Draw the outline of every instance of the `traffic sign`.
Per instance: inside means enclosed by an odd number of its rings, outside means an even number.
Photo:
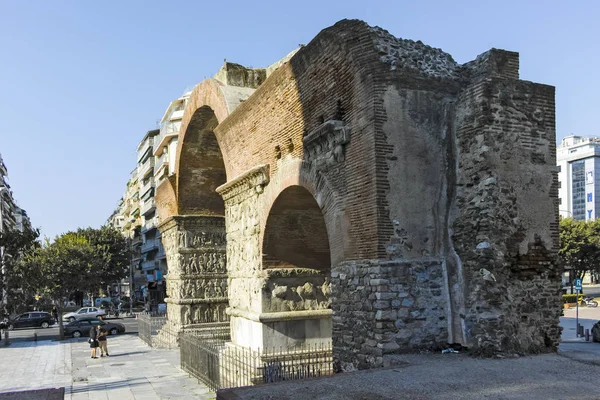
[[[583,290],[582,289],[582,279],[580,278],[576,278],[575,281],[575,289],[579,291]]]

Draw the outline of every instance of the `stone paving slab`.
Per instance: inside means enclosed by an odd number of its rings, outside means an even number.
[[[179,349],[167,350],[150,348],[135,335],[121,335],[109,338],[108,343],[110,357],[91,359],[89,346],[85,339],[72,339],[65,341],[16,342],[7,347],[0,348],[0,399],[62,399],[64,394],[64,399],[109,400],[140,400],[189,399],[206,400],[215,398],[215,394],[179,368]],[[57,389],[61,392],[58,398],[55,391],[39,391],[41,389]],[[39,390],[36,392],[24,392],[30,390]]]
[[[206,400],[215,398],[215,394],[179,368],[179,350],[154,349],[150,348],[136,336],[124,335],[108,338],[109,357],[91,359],[89,345],[84,340],[72,341],[72,367],[73,385],[66,390],[65,399],[116,399],[120,400],[133,399],[137,400],[166,399],[193,399]]]
[[[67,387],[71,385],[71,352],[70,343],[66,342],[46,341],[36,342],[16,342],[7,347],[0,348],[0,392],[5,393],[30,390]]]

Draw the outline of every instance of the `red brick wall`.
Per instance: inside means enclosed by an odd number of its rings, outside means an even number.
[[[328,236],[323,215],[311,193],[299,186],[292,186],[281,193],[270,211],[265,230],[263,242],[263,268],[284,267],[293,267],[317,269],[329,271],[331,264]]]

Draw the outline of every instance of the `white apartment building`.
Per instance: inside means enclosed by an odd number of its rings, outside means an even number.
[[[25,228],[31,228],[31,224],[26,212],[21,208],[17,206],[8,182],[8,171],[0,154],[0,234],[5,234],[10,231],[17,230],[23,232]],[[4,310],[8,309],[9,301],[8,291],[6,285],[8,277],[4,262],[6,256],[4,247],[0,247],[0,277],[4,282],[4,287],[1,294],[1,303]]]
[[[188,92],[170,103],[161,120],[159,129],[148,131],[137,148],[137,164],[127,184],[127,189],[115,211],[108,220],[109,224],[118,229],[131,240],[133,254],[132,265],[134,272],[134,292],[138,298],[147,298],[154,306],[164,300],[164,276],[168,272],[165,251],[162,245],[160,232],[157,228],[160,222],[156,213],[155,192],[157,186],[174,172],[176,152],[183,113],[191,92]]]
[[[179,98],[170,103],[160,122],[160,133],[154,140],[154,156],[156,157],[155,168],[155,180],[157,187],[165,179],[169,176],[174,173],[176,152],[178,142],[178,138],[183,116],[184,110],[190,95],[192,91],[188,91]]]
[[[600,208],[600,201],[598,197],[600,193],[600,137],[585,137],[572,135],[563,138],[561,143],[557,148],[557,159],[559,186],[559,212],[562,217],[572,217],[578,220],[592,220],[596,218]]]
[[[0,234],[8,230],[12,230],[17,228],[17,221],[15,212],[17,208],[13,198],[12,192],[8,183],[8,171],[0,154]]]

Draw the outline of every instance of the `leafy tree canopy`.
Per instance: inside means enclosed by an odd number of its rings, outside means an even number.
[[[586,271],[598,271],[600,267],[600,220],[586,221],[575,220],[572,218],[561,218],[559,229],[560,238],[559,259],[563,266],[574,270],[577,277],[583,277]]]
[[[25,291],[36,295],[49,297],[57,304],[60,316],[62,313],[62,301],[72,293],[78,291],[90,292],[95,293],[107,284],[112,283],[127,276],[129,255],[125,238],[117,231],[108,227],[97,229],[88,228],[66,233],[58,237],[52,242],[46,240],[40,246],[31,248],[25,252],[13,270],[11,279]],[[59,318],[60,331],[62,337],[62,318]]]

